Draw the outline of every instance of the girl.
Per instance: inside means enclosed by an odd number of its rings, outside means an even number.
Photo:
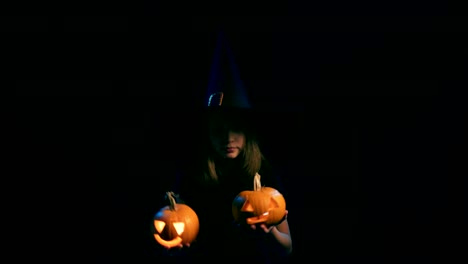
[[[254,260],[266,263],[284,259],[292,253],[292,243],[286,211],[286,215],[279,224],[271,226],[261,224],[248,226],[234,224],[233,219],[231,205],[237,194],[245,190],[253,190],[254,175],[261,174],[261,185],[272,187],[283,193],[277,177],[275,177],[271,168],[261,151],[252,126],[248,124],[252,113],[236,109],[230,110],[225,108],[208,111],[208,118],[206,123],[208,137],[203,140],[201,146],[196,148],[202,155],[190,155],[188,166],[184,166],[187,170],[181,175],[178,192],[181,199],[197,213],[200,221],[200,228],[197,240],[190,245],[180,245],[185,248],[194,256],[210,256],[223,254],[233,257],[245,257],[249,260]]]

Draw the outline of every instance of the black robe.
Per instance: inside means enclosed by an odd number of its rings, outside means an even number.
[[[198,236],[189,249],[183,250],[175,249],[173,254],[204,259],[218,258],[218,256],[225,256],[226,260],[233,259],[245,260],[263,263],[278,263],[286,259],[279,255],[277,246],[271,242],[270,234],[266,234],[260,229],[256,231],[240,227],[234,223],[232,213],[232,203],[237,194],[244,190],[253,190],[254,184],[253,175],[245,176],[236,164],[232,165],[236,161],[229,161],[224,164],[222,162],[218,164],[217,168],[220,173],[218,182],[209,182],[203,181],[203,167],[199,165],[186,164],[180,174],[175,189],[182,201],[193,209],[197,213],[200,223],[200,228]],[[260,170],[262,186],[272,187],[283,193],[279,178],[268,163],[264,161]]]

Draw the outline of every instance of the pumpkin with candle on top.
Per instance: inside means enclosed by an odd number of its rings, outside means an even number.
[[[286,202],[282,194],[277,190],[271,187],[261,186],[260,175],[257,173],[254,178],[254,190],[246,190],[239,193],[234,199],[232,205],[232,213],[236,223],[252,225],[258,224],[275,225],[280,223],[284,218],[286,214]]]
[[[193,209],[186,205],[176,202],[176,195],[172,192],[167,192],[166,195],[169,201],[169,205],[162,208],[156,213],[153,219],[153,224],[152,229],[155,240],[161,245],[167,248],[175,247],[184,244],[189,244],[195,240],[198,234],[199,228],[199,220],[197,215]]]

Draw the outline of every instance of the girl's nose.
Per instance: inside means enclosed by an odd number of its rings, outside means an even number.
[[[236,136],[232,135],[232,133],[227,133],[226,138],[227,142],[231,142],[235,141],[235,137]]]

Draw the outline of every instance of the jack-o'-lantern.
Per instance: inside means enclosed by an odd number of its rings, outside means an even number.
[[[153,224],[152,229],[155,240],[161,245],[167,248],[170,248],[178,246],[182,244],[188,244],[194,241],[198,234],[199,228],[199,220],[197,215],[194,210],[185,204],[177,203],[176,200],[176,195],[172,192],[166,192],[169,201],[169,205],[162,208],[156,213],[153,219]]]
[[[286,212],[286,202],[282,194],[277,190],[271,187],[261,186],[260,175],[257,173],[254,178],[254,190],[246,190],[239,193],[232,202],[232,212],[234,219],[237,223],[252,225],[257,224],[276,225],[284,219]]]

